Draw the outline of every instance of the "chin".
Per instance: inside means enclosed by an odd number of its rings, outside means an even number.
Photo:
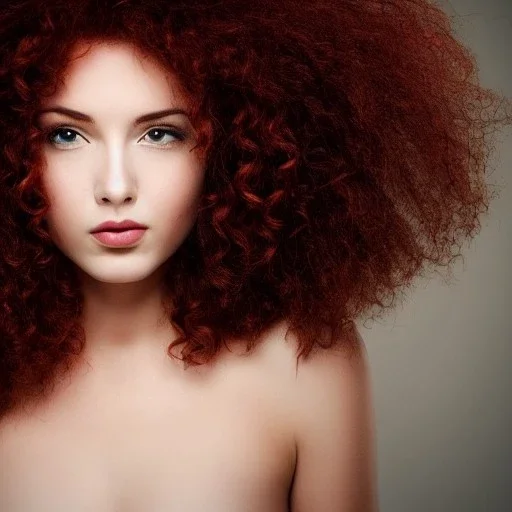
[[[79,267],[79,273],[87,280],[93,280],[99,282],[113,284],[124,284],[140,282],[150,277],[157,268],[144,272],[140,271],[140,268],[137,272],[133,264],[131,269],[123,269],[117,268],[110,271],[106,269],[88,269],[84,267]]]

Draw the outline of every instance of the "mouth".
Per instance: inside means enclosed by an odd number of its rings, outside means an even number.
[[[133,245],[140,241],[144,235],[147,228],[133,228],[131,229],[127,229],[117,230],[111,229],[97,232],[92,234],[94,238],[100,242],[103,245],[111,247],[124,247]]]
[[[132,227],[134,228],[129,228],[117,229],[113,228],[97,231],[94,233],[107,232],[123,232],[128,231],[139,230],[148,229],[146,228]]]

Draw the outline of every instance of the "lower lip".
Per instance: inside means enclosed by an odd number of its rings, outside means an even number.
[[[147,229],[130,229],[132,230],[116,231],[118,232],[110,231],[105,231],[93,233],[93,236],[98,240],[105,245],[113,247],[122,247],[131,245],[139,241],[143,236],[146,230]]]

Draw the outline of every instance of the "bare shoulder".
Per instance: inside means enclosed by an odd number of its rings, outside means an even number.
[[[351,386],[360,391],[368,390],[370,383],[370,371],[367,351],[363,338],[355,326],[352,331],[343,342],[339,342],[329,349],[315,348],[306,359],[301,358],[297,366],[298,342],[292,331],[288,331],[289,325],[283,321],[275,326],[265,342],[265,356],[274,366],[277,375],[281,375],[287,382],[288,392],[293,394],[295,405],[300,404],[306,396],[312,396],[318,387],[333,384],[335,392],[339,392],[337,385],[342,384],[344,388]]]
[[[296,469],[291,496],[291,511],[320,510],[326,511],[343,510],[350,512],[374,512],[378,509],[376,495],[374,411],[372,401],[370,372],[366,347],[360,334],[355,327],[351,339],[345,344],[338,344],[329,349],[319,349],[311,353],[309,358],[300,362],[289,392],[297,451]]]

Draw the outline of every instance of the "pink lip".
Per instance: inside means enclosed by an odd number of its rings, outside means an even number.
[[[133,229],[121,231],[104,231],[93,233],[93,236],[103,244],[112,247],[121,247],[133,245],[137,242],[145,235],[146,228],[142,229]]]
[[[93,229],[90,233],[95,233],[101,231],[115,231],[137,229],[144,229],[149,226],[144,225],[128,219],[121,222],[113,221],[107,221],[100,224]]]

